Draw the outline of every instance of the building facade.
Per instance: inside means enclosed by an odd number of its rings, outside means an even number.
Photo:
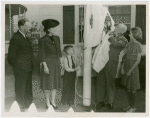
[[[54,19],[59,20],[60,24],[56,29],[56,35],[60,36],[61,44],[61,50],[66,45],[70,44],[74,46],[75,48],[75,54],[78,58],[81,54],[82,46],[83,46],[83,42],[84,16],[84,9],[83,5],[24,5],[27,7],[28,11],[25,16],[30,20],[28,21],[34,21],[38,22],[39,26],[38,24],[39,32],[41,37],[44,36],[43,27],[41,24],[42,20],[47,19]],[[124,23],[128,26],[128,30],[133,27],[138,26],[142,28],[143,34],[143,42],[142,42],[145,46],[146,42],[146,5],[112,5],[114,6],[109,5],[105,7],[108,7],[110,13],[116,24],[120,23]],[[18,30],[17,29],[18,16],[14,16],[13,29],[12,29],[14,32]],[[5,42],[6,40],[5,47],[5,53],[7,53],[9,44],[10,37],[5,37]],[[81,72],[78,72],[78,75],[82,76],[83,71],[79,71]],[[9,32],[7,30],[7,28],[5,32]]]

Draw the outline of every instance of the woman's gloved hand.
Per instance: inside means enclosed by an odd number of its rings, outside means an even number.
[[[44,72],[47,74],[49,74],[49,70],[47,66],[44,66]]]
[[[47,74],[49,74],[49,70],[47,66],[46,62],[41,62],[40,65],[40,71],[42,68],[42,64],[44,67],[44,72]]]

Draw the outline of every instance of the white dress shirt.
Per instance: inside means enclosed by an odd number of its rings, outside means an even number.
[[[66,71],[68,71],[68,72],[73,72],[73,71],[76,71],[72,68],[72,59],[71,59],[71,56],[69,55],[67,57],[65,57],[65,59],[64,59],[64,66]],[[74,57],[72,57],[73,58],[74,63],[76,63]],[[68,61],[70,62],[68,63]],[[67,59],[68,58],[68,59]],[[68,65],[69,64],[69,65]]]

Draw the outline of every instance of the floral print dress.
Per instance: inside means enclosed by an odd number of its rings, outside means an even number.
[[[134,65],[136,63],[138,54],[142,52],[142,45],[140,43],[132,41],[133,42],[129,42],[125,50],[124,50],[126,55],[125,55],[124,70],[126,74]],[[131,76],[128,77],[125,75],[122,80],[122,84],[127,87],[127,89],[133,90],[137,90],[140,89],[139,73],[139,69],[138,66],[132,71]]]

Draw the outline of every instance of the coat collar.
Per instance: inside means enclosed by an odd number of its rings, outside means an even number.
[[[46,34],[45,37],[48,42],[53,43],[51,39],[50,41],[50,37],[52,37],[53,38],[55,43],[56,43],[56,39],[54,35],[50,36]]]

